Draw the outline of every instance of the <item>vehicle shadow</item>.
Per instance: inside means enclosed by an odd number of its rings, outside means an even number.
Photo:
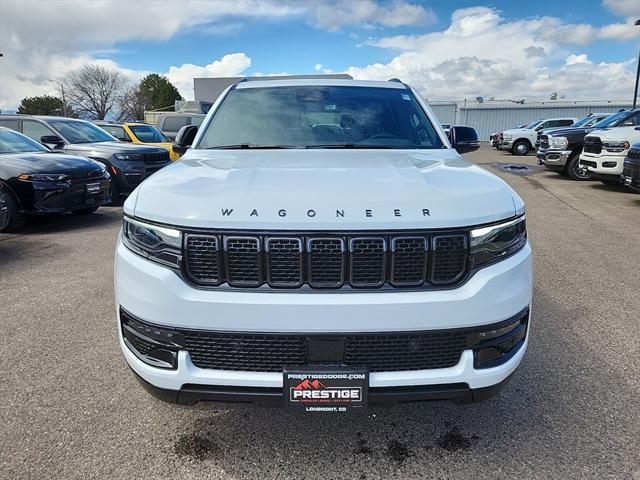
[[[548,458],[579,457],[587,464],[603,443],[622,445],[625,439],[600,438],[589,422],[597,423],[602,413],[597,405],[610,405],[608,415],[615,415],[616,396],[621,392],[612,392],[598,382],[599,375],[617,375],[600,365],[589,365],[590,376],[574,374],[585,369],[579,362],[590,356],[589,347],[577,340],[570,330],[578,330],[585,313],[582,307],[568,308],[554,302],[540,290],[535,291],[533,333],[524,362],[500,395],[480,404],[458,405],[447,402],[402,405],[388,409],[375,409],[352,415],[309,415],[288,413],[283,410],[247,407],[222,408],[203,404],[193,407],[168,406],[158,403],[156,407],[172,409],[170,417],[189,417],[187,422],[179,420],[175,438],[163,446],[177,461],[202,462],[204,470],[214,464],[235,478],[286,478],[328,472],[348,472],[347,478],[407,478],[413,472],[450,472],[456,458],[475,458],[479,465],[495,469],[497,465],[513,465],[515,455],[526,452],[526,465],[543,464]],[[573,425],[572,436],[563,436],[563,430],[568,425]],[[623,386],[626,380],[621,377],[616,382]]]

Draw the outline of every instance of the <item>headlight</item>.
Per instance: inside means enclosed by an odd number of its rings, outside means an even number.
[[[180,231],[170,228],[153,225],[126,217],[124,217],[123,230],[123,242],[132,251],[148,259],[171,267],[178,268],[180,267],[182,255],[181,256],[182,235]]]
[[[616,153],[620,153],[626,150],[630,147],[630,143],[626,141],[621,141],[623,142],[603,142],[603,147],[609,152]]]
[[[65,174],[24,174],[19,176],[18,175],[18,179],[23,181],[38,182],[50,182],[54,183],[65,182],[69,179],[69,175]]]
[[[565,137],[555,137],[551,136],[550,135],[549,140],[550,147],[558,149],[562,149],[567,147],[569,142],[567,138]]]
[[[523,248],[527,240],[526,225],[525,216],[500,224],[475,229],[470,232],[470,243],[471,261],[473,267],[483,266],[495,262],[512,254]]]
[[[143,154],[120,153],[116,153],[115,155],[114,153],[114,158],[125,161],[142,161],[144,157]]]

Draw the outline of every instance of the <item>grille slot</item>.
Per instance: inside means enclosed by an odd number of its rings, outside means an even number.
[[[432,268],[431,282],[438,285],[454,283],[462,277],[466,269],[468,255],[467,246],[467,237],[464,235],[439,235],[433,237]]]
[[[427,258],[428,242],[426,237],[397,237],[392,240],[392,254],[391,283],[398,286],[417,286],[423,284],[425,280],[427,265]]]
[[[267,281],[271,286],[292,287],[297,287],[303,284],[303,270],[302,241],[298,238],[269,238],[266,240],[267,276]]]
[[[345,245],[343,239],[333,238],[316,238],[308,240],[309,278],[309,284],[318,287],[331,287],[335,288],[341,286],[344,282],[344,257]]]
[[[368,237],[366,238],[352,238],[350,241],[350,259],[351,261],[350,270],[351,277],[350,284],[356,287],[371,287],[382,286],[385,281],[386,251],[386,243],[384,238]]]
[[[205,284],[214,285],[220,284],[222,279],[221,272],[219,249],[219,240],[217,236],[197,235],[191,234],[186,236],[186,253],[185,251],[186,265],[190,276],[197,281]]]
[[[260,240],[255,237],[230,236],[225,238],[225,250],[226,254],[227,280],[231,286],[259,286],[262,282],[262,274],[260,248]]]

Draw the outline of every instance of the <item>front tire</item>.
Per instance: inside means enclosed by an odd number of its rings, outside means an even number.
[[[518,155],[520,156],[525,155],[529,152],[531,148],[529,143],[524,140],[520,140],[515,142],[512,148],[512,152],[514,155]]]
[[[16,201],[10,192],[9,192],[0,184],[0,232],[7,233],[17,230],[24,225],[24,218],[21,214]]]
[[[111,200],[109,204],[110,205],[114,206],[118,206],[120,203],[121,197],[121,193],[120,188],[117,184],[116,180],[112,178],[111,187]]]
[[[580,167],[579,160],[579,154],[575,153],[568,160],[565,168],[568,175],[572,180],[583,181],[590,180],[590,176],[588,171],[585,166],[584,169]]]

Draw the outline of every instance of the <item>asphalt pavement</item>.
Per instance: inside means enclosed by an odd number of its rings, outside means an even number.
[[[298,415],[275,409],[201,404],[193,408],[169,405],[150,397],[138,384],[122,359],[117,341],[113,285],[113,252],[122,217],[121,207],[107,207],[88,217],[67,216],[32,219],[21,233],[0,236],[0,478],[83,478],[377,479],[400,478],[591,478],[640,479],[640,196],[595,182],[574,182],[538,167],[533,156],[519,157],[485,148],[466,156],[504,178],[526,201],[529,233],[535,256],[535,287],[531,337],[526,359],[501,395],[480,404],[460,405],[444,402],[398,406],[349,416]]]

